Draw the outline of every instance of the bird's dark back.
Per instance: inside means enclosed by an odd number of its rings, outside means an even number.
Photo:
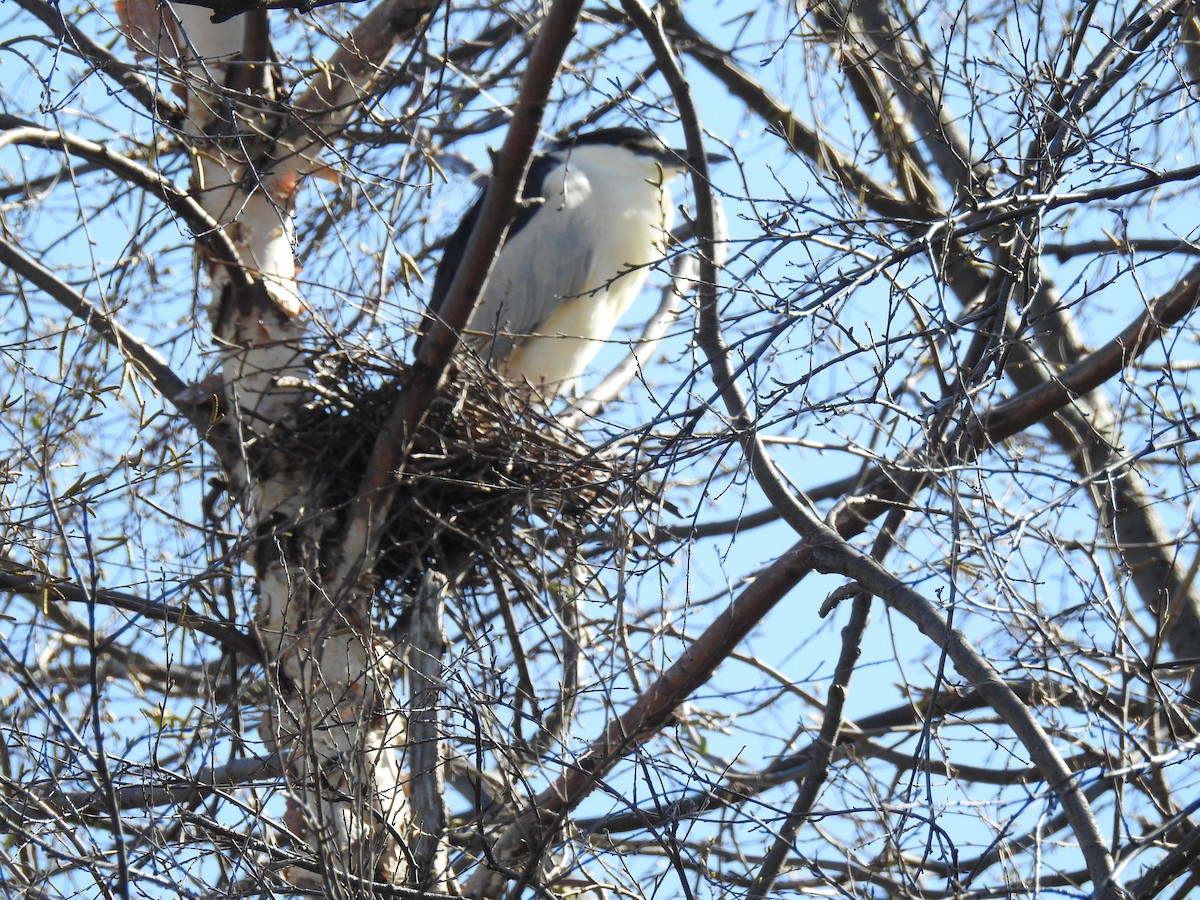
[[[477,199],[447,242],[440,262],[436,271],[429,303],[429,310],[437,315],[444,303],[452,282],[463,261],[468,240],[479,217],[489,181],[484,184]],[[546,177],[560,163],[550,154],[539,154],[532,161],[523,192],[524,203],[519,207],[510,226],[508,234],[510,238],[526,225],[538,208],[535,203],[530,202],[544,197],[543,188]]]

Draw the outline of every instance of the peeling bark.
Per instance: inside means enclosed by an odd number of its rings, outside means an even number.
[[[368,88],[396,44],[398,29],[380,27],[379,16],[399,26],[407,22],[385,3],[367,18],[369,40],[350,39],[327,75],[334,89],[318,88],[305,95],[296,124],[290,127],[277,103],[278,85],[268,64],[270,43],[266,11],[259,10],[215,25],[205,11],[179,4],[162,13],[146,0],[132,0],[121,9],[127,32],[138,53],[155,55],[184,89],[187,113],[183,130],[193,159],[192,194],[234,247],[234,259],[202,256],[212,292],[209,313],[220,356],[226,416],[233,422],[243,450],[230,475],[240,493],[246,521],[256,536],[257,627],[272,673],[276,701],[261,725],[264,741],[287,762],[289,805],[285,820],[294,836],[319,862],[318,873],[293,869],[287,875],[297,885],[331,891],[339,878],[393,881],[411,877],[405,846],[410,827],[401,766],[406,744],[405,719],[393,691],[401,669],[394,642],[374,629],[370,580],[328,587],[328,574],[338,567],[330,548],[338,548],[320,481],[275,445],[311,396],[304,386],[312,373],[304,304],[297,281],[293,202],[301,177],[319,167],[318,148],[354,111],[353,97]],[[429,5],[408,3],[410,28]]]

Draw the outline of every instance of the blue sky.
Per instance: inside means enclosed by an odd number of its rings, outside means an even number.
[[[713,149],[738,158],[712,172],[729,224],[732,253],[721,284],[730,340],[747,353],[773,338],[772,352],[746,370],[745,386],[763,410],[778,461],[801,489],[847,475],[875,453],[891,459],[920,442],[929,400],[939,393],[916,321],[943,322],[959,309],[931,273],[937,261],[921,254],[850,290],[831,289],[908,238],[896,228],[870,220],[841,227],[852,199],[745,112],[692,61],[686,66]],[[68,495],[79,480],[104,476],[73,501],[57,549],[120,543],[102,557],[102,583],[170,599],[215,551],[199,541],[200,457],[171,459],[174,428],[156,414],[160,404],[105,351],[41,295],[30,293],[23,308],[0,312],[0,350],[14,375],[8,391],[28,412],[5,421],[0,454],[33,431],[56,453],[51,466],[26,458],[31,478],[4,488],[8,502]],[[889,564],[944,609],[1006,670],[1042,652],[1022,642],[1039,620],[1075,631],[1099,650],[1138,636],[1121,575],[1082,550],[1048,553],[1049,544],[1103,539],[1079,481],[1035,433],[1008,443],[957,475],[958,505],[928,494],[932,512],[915,514]],[[437,256],[426,249],[449,231],[476,189],[449,165],[445,178],[393,146],[355,148],[336,158],[342,185],[312,180],[302,195],[300,234],[308,302],[323,323],[350,323],[365,300],[379,300],[378,322],[351,335],[386,360],[402,359]],[[4,227],[68,273],[77,287],[162,348],[185,377],[199,379],[214,365],[205,323],[206,293],[186,234],[146,197],[87,173],[63,181],[34,206],[6,199]],[[708,753],[738,767],[757,769],[818,720],[803,692],[824,696],[847,611],[819,620],[815,611],[841,579],[812,577],[786,598],[742,647],[746,661],[730,661],[690,703],[710,713],[701,741]],[[949,72],[946,85],[974,151],[993,162],[1000,190],[1016,191],[1016,171],[1046,88],[1031,61],[1058,39],[1021,4],[967,28],[949,7],[925,5],[919,19],[929,43],[947,54],[968,46],[969,69]],[[618,607],[633,623],[630,645],[656,659],[673,659],[704,626],[754,572],[795,542],[790,528],[777,524],[671,551],[669,561],[626,579],[606,572],[607,597],[594,603],[597,619]],[[694,2],[688,17],[852,159],[887,180],[838,66],[804,40],[791,6]],[[1136,90],[1096,112],[1093,138],[1061,180],[1061,190],[1090,189],[1194,162],[1192,92],[1178,89],[1173,57],[1156,51],[1137,64]],[[0,95],[6,107],[39,119],[127,149],[154,134],[153,123],[66,55],[29,36],[42,30],[18,11],[0,18]],[[1044,261],[1094,346],[1191,265],[1184,256],[1143,254],[1133,268],[1124,255]],[[652,423],[650,450],[673,439],[712,392],[684,317],[656,363],[588,435],[597,447]],[[764,506],[717,411],[698,416],[697,438],[670,470],[685,485],[670,497],[684,517],[729,518]],[[910,687],[933,683],[939,656],[909,624],[877,608],[848,702],[854,718],[905,702]],[[1196,228],[1189,184],[1163,190],[1153,204],[1098,203],[1043,215],[1045,245],[1114,236],[1190,237]],[[597,63],[567,75],[545,126],[552,133],[599,105],[649,61],[644,47],[624,41]],[[1187,408],[1195,342],[1189,334],[1148,354],[1150,366],[1170,358],[1178,370],[1158,383],[1134,371],[1111,391],[1119,410],[1162,405],[1159,423],[1167,441],[1181,430],[1168,411]],[[912,786],[914,810],[938,808],[963,844],[988,839],[973,798],[931,780]],[[634,99],[618,102],[599,125],[655,118],[669,143],[682,141],[657,80]],[[957,762],[1000,764],[1010,749],[985,728],[967,723],[947,741]],[[113,695],[114,734],[138,755],[145,753],[147,699]],[[406,96],[392,96],[376,110],[378,128],[434,126],[448,113],[430,88],[416,122],[404,119]],[[1163,467],[1150,465],[1164,496],[1163,515],[1189,539],[1190,489]],[[35,176],[58,169],[64,161],[41,150],[0,149],[0,168]],[[1018,787],[983,800],[988,815],[1044,815],[1043,800]],[[622,700],[636,691],[612,655],[588,661],[595,685]],[[210,659],[210,648],[173,643],[149,626],[143,643],[164,658]],[[494,130],[451,147],[482,170],[503,132]],[[695,786],[702,777],[665,758],[654,776],[677,788]],[[479,98],[457,121],[484,120],[504,101],[508,85]],[[1086,678],[1103,658],[1050,658],[1046,668]],[[1095,53],[1119,11],[1108,6],[1092,25],[1083,50]],[[150,157],[183,185],[187,160],[166,147]],[[851,778],[828,799],[832,807],[870,803]],[[401,253],[419,261],[427,276],[409,289],[399,277]],[[104,427],[85,441],[67,426],[94,413]],[[595,710],[577,727],[575,748],[600,729]],[[1136,455],[1151,446],[1144,430],[1130,428],[1127,451]],[[30,658],[46,633],[35,629],[17,634]],[[108,390],[97,397],[70,388],[84,375]],[[1063,728],[1105,727],[1062,712]],[[998,383],[979,397],[982,406],[1010,390]],[[237,592],[238,615],[248,616],[249,596]],[[933,835],[913,819],[915,844]],[[154,487],[142,481],[149,471],[168,472]],[[209,748],[226,748],[226,735],[213,734]],[[40,534],[52,529],[44,517],[30,526]],[[763,704],[752,722],[738,711]],[[979,79],[968,98],[963,75]],[[125,627],[115,613],[105,628]]]

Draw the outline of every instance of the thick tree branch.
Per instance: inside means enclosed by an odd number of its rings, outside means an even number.
[[[724,85],[726,89],[771,127],[796,152],[812,161],[818,172],[828,172],[846,192],[880,214],[898,222],[907,220],[926,221],[929,211],[896,195],[842,156],[764,87],[737,66],[731,53],[717,48],[697,31],[684,16],[679,2],[665,4],[665,25],[680,48],[698,62]]]
[[[959,120],[947,106],[943,94],[944,74],[934,70],[932,54],[916,50],[905,28],[895,20],[882,0],[865,0],[851,4],[842,14],[844,19],[852,19],[862,27],[853,29],[851,38],[864,44],[864,59],[858,64],[875,69],[887,77],[888,86],[900,101],[906,114],[912,121],[912,132],[923,137],[922,146],[960,200],[972,205],[989,194],[989,171],[973,157],[968,136],[961,131]],[[910,159],[919,165],[919,158],[915,153]]]
[[[980,691],[1025,747],[1048,787],[1056,794],[1068,817],[1089,871],[1097,898],[1118,898],[1127,896],[1116,878],[1114,863],[1088,802],[1065,762],[1030,709],[961,632],[950,627],[934,605],[876,562],[838,538],[817,543],[814,547],[814,564],[820,571],[837,573],[853,580],[906,617],[952,660],[958,672]]]
[[[521,84],[513,116],[460,267],[455,276],[438,317],[426,317],[427,330],[395,406],[377,438],[356,499],[352,502],[342,549],[341,583],[373,558],[380,531],[371,524],[385,520],[392,500],[387,490],[410,439],[437,392],[446,369],[458,345],[460,335],[484,287],[491,268],[514,214],[538,136],[546,103],[582,10],[582,0],[556,0],[543,22]]]
[[[1038,167],[1039,184],[1047,185],[1058,176],[1060,165],[1072,150],[1071,141],[1080,135],[1080,125],[1085,114],[1103,100],[1109,90],[1125,76],[1141,55],[1154,44],[1155,39],[1179,17],[1182,12],[1192,7],[1192,0],[1165,0],[1147,9],[1137,8],[1123,26],[1112,35],[1088,67],[1071,79],[1072,88],[1069,93],[1058,93],[1052,100],[1044,114],[1036,143],[1024,158]]]
[[[901,112],[894,100],[894,86],[880,67],[881,52],[863,33],[858,21],[858,7],[843,8],[833,0],[820,0],[808,4],[806,19],[813,19],[835,55],[841,77],[847,80],[894,173],[896,182],[910,203],[930,213],[941,209],[940,200],[925,172],[918,151],[918,134],[927,134]]]
[[[1187,836],[1172,848],[1160,859],[1129,885],[1134,900],[1156,900],[1180,876],[1190,872],[1193,878],[1192,886],[1196,886],[1195,878],[1200,869],[1200,828],[1193,828]],[[1173,896],[1180,897],[1185,895],[1177,893]]]
[[[959,462],[969,462],[986,449],[1028,429],[1075,402],[1075,398],[1105,383],[1130,364],[1168,329],[1181,321],[1200,305],[1200,266],[1195,266],[1169,291],[1150,303],[1146,311],[1108,342],[1053,378],[979,413],[971,422],[960,440],[970,452],[961,456]],[[863,486],[855,497],[845,498],[831,518],[832,525],[843,537],[856,534],[898,499],[897,486],[891,474],[882,467],[863,476]],[[911,458],[905,465],[912,466]]]
[[[411,880],[421,888],[448,888],[451,877],[446,852],[445,831],[447,824],[445,800],[445,751],[442,722],[445,687],[442,658],[446,647],[444,624],[447,581],[440,573],[429,571],[416,593],[406,652],[410,691],[407,766],[410,776],[409,798],[412,805],[413,836],[410,841],[414,872]]]
[[[1090,256],[1110,253],[1127,255],[1140,254],[1173,254],[1196,255],[1200,254],[1200,246],[1182,239],[1170,238],[1161,239],[1137,238],[1122,240],[1105,238],[1101,239],[1043,246],[1042,252],[1062,262],[1081,256]]]
[[[160,395],[191,423],[200,437],[207,441],[228,469],[237,458],[232,436],[218,420],[216,402],[198,404],[192,399],[188,384],[179,378],[160,354],[117,322],[112,316],[97,307],[39,263],[28,256],[4,238],[0,238],[0,261],[16,275],[45,293],[74,315],[80,317],[87,326],[142,372]]]
[[[971,157],[961,135],[943,121],[952,116],[932,98],[936,77],[911,72],[893,74],[893,85],[928,132],[945,139],[944,151],[934,155],[943,165],[942,175],[961,190],[974,185],[970,203],[979,213],[967,213],[941,237],[938,225],[922,234],[911,225],[907,229],[917,242],[947,239],[953,245],[974,233],[986,234],[1055,208],[1093,203],[1150,190],[1171,182],[1194,180],[1200,173],[1200,167],[1190,165],[1174,171],[1154,172],[1121,184],[1057,195],[1041,186],[1041,196],[987,198],[982,170]],[[1186,589],[1164,530],[1137,469],[1127,468],[1124,477],[1114,480],[1111,495],[1090,491],[1147,607],[1162,620],[1167,602],[1179,611],[1166,637],[1175,652],[1186,657],[1200,635],[1200,600],[1193,589]],[[1049,371],[1021,344],[1004,345],[1013,363],[1006,370],[1024,393],[1046,384],[1051,372],[1078,361],[1085,351],[1068,316],[1048,297],[1057,296],[1044,274],[1038,274],[1031,309],[1035,336],[1051,356]],[[1052,436],[1066,451],[1080,475],[1088,480],[1113,465],[1123,465],[1112,449],[1118,443],[1111,426],[1116,419],[1105,396],[1079,394],[1071,406],[1058,406],[1065,423],[1047,422]],[[1090,66],[1071,105],[1083,110],[1097,103],[1100,90],[1111,88],[1145,46],[1165,27],[1178,4],[1167,3],[1129,22],[1124,33],[1134,44],[1110,41]],[[785,121],[789,114],[737,69],[728,55],[715,50],[678,15],[671,15],[672,27],[687,38],[687,50],[769,122]],[[970,254],[961,249],[947,255],[941,273],[963,302],[972,302],[990,283]],[[897,57],[910,67],[903,38],[877,3],[855,8],[867,24],[893,41]],[[862,191],[864,202],[881,214],[896,220],[892,202],[877,191]],[[818,161],[824,151],[818,141],[800,142],[796,148]],[[936,211],[910,211],[914,223]],[[1060,127],[1053,113],[1047,113],[1050,133]],[[1069,151],[1070,145],[1060,140],[1054,145],[1061,154]],[[1028,274],[1030,260],[1016,262],[1017,269]]]
[[[5,558],[0,558],[0,589],[36,599],[47,598],[70,602],[97,603],[132,612],[147,618],[185,626],[190,629],[213,638],[228,650],[258,657],[263,652],[259,642],[235,626],[212,619],[185,606],[175,606],[119,591],[103,589],[84,589],[69,581],[33,574],[26,574],[26,567]]]
[[[1038,767],[992,769],[959,763],[946,758],[930,759],[884,747],[870,738],[897,735],[950,722],[963,722],[966,713],[991,706],[975,688],[941,685],[938,691],[903,705],[845,722],[837,737],[837,746],[856,759],[879,758],[903,771],[926,765],[949,778],[992,784],[1034,784],[1043,781]],[[724,782],[681,796],[667,807],[657,804],[605,815],[575,819],[572,824],[582,832],[599,835],[660,829],[685,820],[696,818],[712,810],[736,805],[778,786],[805,777],[811,769],[816,747],[813,743],[777,759],[760,771],[730,774]],[[1021,681],[1010,685],[1023,701],[1032,706],[1063,706],[1089,713],[1106,699],[1075,695],[1066,684],[1050,688],[1041,682]],[[1107,763],[1110,758],[1098,753],[1084,751],[1065,760],[1073,773]]]
[[[539,840],[558,824],[559,818],[583,800],[607,772],[629,752],[670,722],[680,704],[701,687],[761,620],[804,576],[813,571],[808,547],[802,541],[761,572],[687,649],[677,662],[639,694],[633,705],[607,728],[551,787],[542,792],[506,835],[509,845]]]
[[[881,473],[869,481],[859,501],[845,504],[834,520],[841,537],[830,537],[817,522],[818,542],[801,541],[761,573],[689,648],[686,654],[653,683],[557,783],[538,797],[532,810],[518,820],[517,840],[528,840],[586,797],[594,785],[627,752],[669,722],[678,705],[700,687],[765,614],[812,569],[817,554],[823,559],[822,567],[858,580],[911,620],[936,644],[946,649],[960,671],[1010,725],[1029,750],[1044,780],[1063,800],[1099,891],[1107,887],[1113,867],[1086,801],[1072,780],[1071,773],[1023,702],[959,632],[950,629],[929,602],[845,544],[842,539],[859,533],[895,499],[895,483]],[[978,419],[989,427],[972,429],[969,446],[979,449],[1034,425],[1074,396],[1070,384],[1085,389],[1091,380],[1106,381],[1134,357],[1125,347],[1143,351],[1153,337],[1185,316],[1198,302],[1193,276],[1189,276],[1114,340],[1054,382],[998,406]]]

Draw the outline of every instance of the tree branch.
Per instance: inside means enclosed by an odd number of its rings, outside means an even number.
[[[136,613],[140,616],[183,626],[213,638],[229,650],[255,657],[261,656],[262,649],[258,641],[235,626],[209,618],[187,607],[177,607],[119,591],[96,588],[86,590],[68,581],[40,575],[24,574],[26,567],[12,560],[0,557],[0,589],[36,599],[47,597],[61,601],[85,603],[94,602]]]
[[[1129,325],[1104,345],[1086,356],[1055,377],[984,412],[969,430],[969,440],[977,451],[1019,433],[1069,403],[1077,396],[1092,390],[1114,377],[1174,325],[1181,321],[1200,305],[1200,264],[1185,274],[1172,290],[1156,299]]]
[[[167,207],[187,224],[200,244],[215,258],[231,268],[237,275],[235,282],[240,289],[248,289],[252,283],[234,244],[224,232],[220,224],[194,199],[157,172],[101,144],[63,132],[45,129],[35,124],[8,114],[0,114],[0,147],[12,144],[42,147],[49,150],[60,150],[89,161],[109,171],[126,182],[163,201]]]
[[[80,30],[67,22],[58,6],[39,0],[16,0],[17,5],[39,19],[65,44],[73,49],[82,58],[120,83],[130,95],[165,124],[173,128],[178,127],[183,120],[184,110],[161,94],[138,70],[117,58],[113,53]]]
[[[859,594],[854,597],[850,620],[843,628],[842,645],[820,731],[810,751],[811,758],[792,808],[778,831],[774,842],[765,856],[759,873],[746,894],[746,900],[763,900],[772,889],[792,848],[800,826],[811,810],[826,779],[843,724],[843,716],[847,691],[858,658],[870,611],[870,596]]]
[[[276,138],[277,162],[283,162],[285,169],[294,170],[304,161],[314,164],[320,148],[326,146],[355,110],[361,107],[364,94],[382,73],[401,36],[413,32],[442,0],[381,0],[339,44],[337,49],[324,63],[305,91],[295,102],[295,121]],[[234,5],[241,0],[230,0]]]
[[[145,784],[114,786],[112,794],[118,809],[149,809],[161,806],[188,803],[212,796],[222,789],[242,787],[254,782],[277,780],[284,775],[285,769],[277,753],[266,757],[238,759],[221,766],[206,766],[189,775],[169,776],[175,779],[174,783]],[[108,811],[110,800],[108,792],[101,790],[71,793],[54,790],[43,794],[28,794],[23,801],[15,801],[8,792],[0,801],[0,818],[7,819],[11,828],[23,822],[65,819],[69,821],[81,821]],[[155,776],[166,780],[168,773],[155,771]]]
[[[445,749],[443,740],[442,711],[445,683],[442,660],[446,645],[444,622],[447,581],[443,575],[432,570],[427,572],[415,596],[406,653],[410,692],[407,761],[410,777],[408,794],[412,809],[413,836],[409,840],[413,861],[412,881],[421,888],[448,888],[449,873],[444,832],[447,824],[445,801]]]
[[[460,335],[486,283],[489,272],[513,218],[539,132],[546,101],[575,30],[583,0],[556,0],[543,22],[520,87],[512,119],[462,261],[437,318],[426,317],[427,330],[397,402],[380,431],[355,500],[351,504],[342,551],[338,582],[341,586],[374,555],[380,530],[371,523],[385,521],[392,500],[387,490],[410,439],[437,392],[446,369],[458,345]]]
[[[189,385],[177,376],[165,360],[151,347],[122,326],[110,315],[97,307],[43,266],[0,236],[0,261],[17,275],[45,293],[73,314],[81,318],[87,326],[121,354],[123,358],[135,364],[159,394],[190,422],[200,436],[211,446],[228,471],[237,459],[235,445],[227,427],[218,421],[215,402],[206,410],[191,400]]]

